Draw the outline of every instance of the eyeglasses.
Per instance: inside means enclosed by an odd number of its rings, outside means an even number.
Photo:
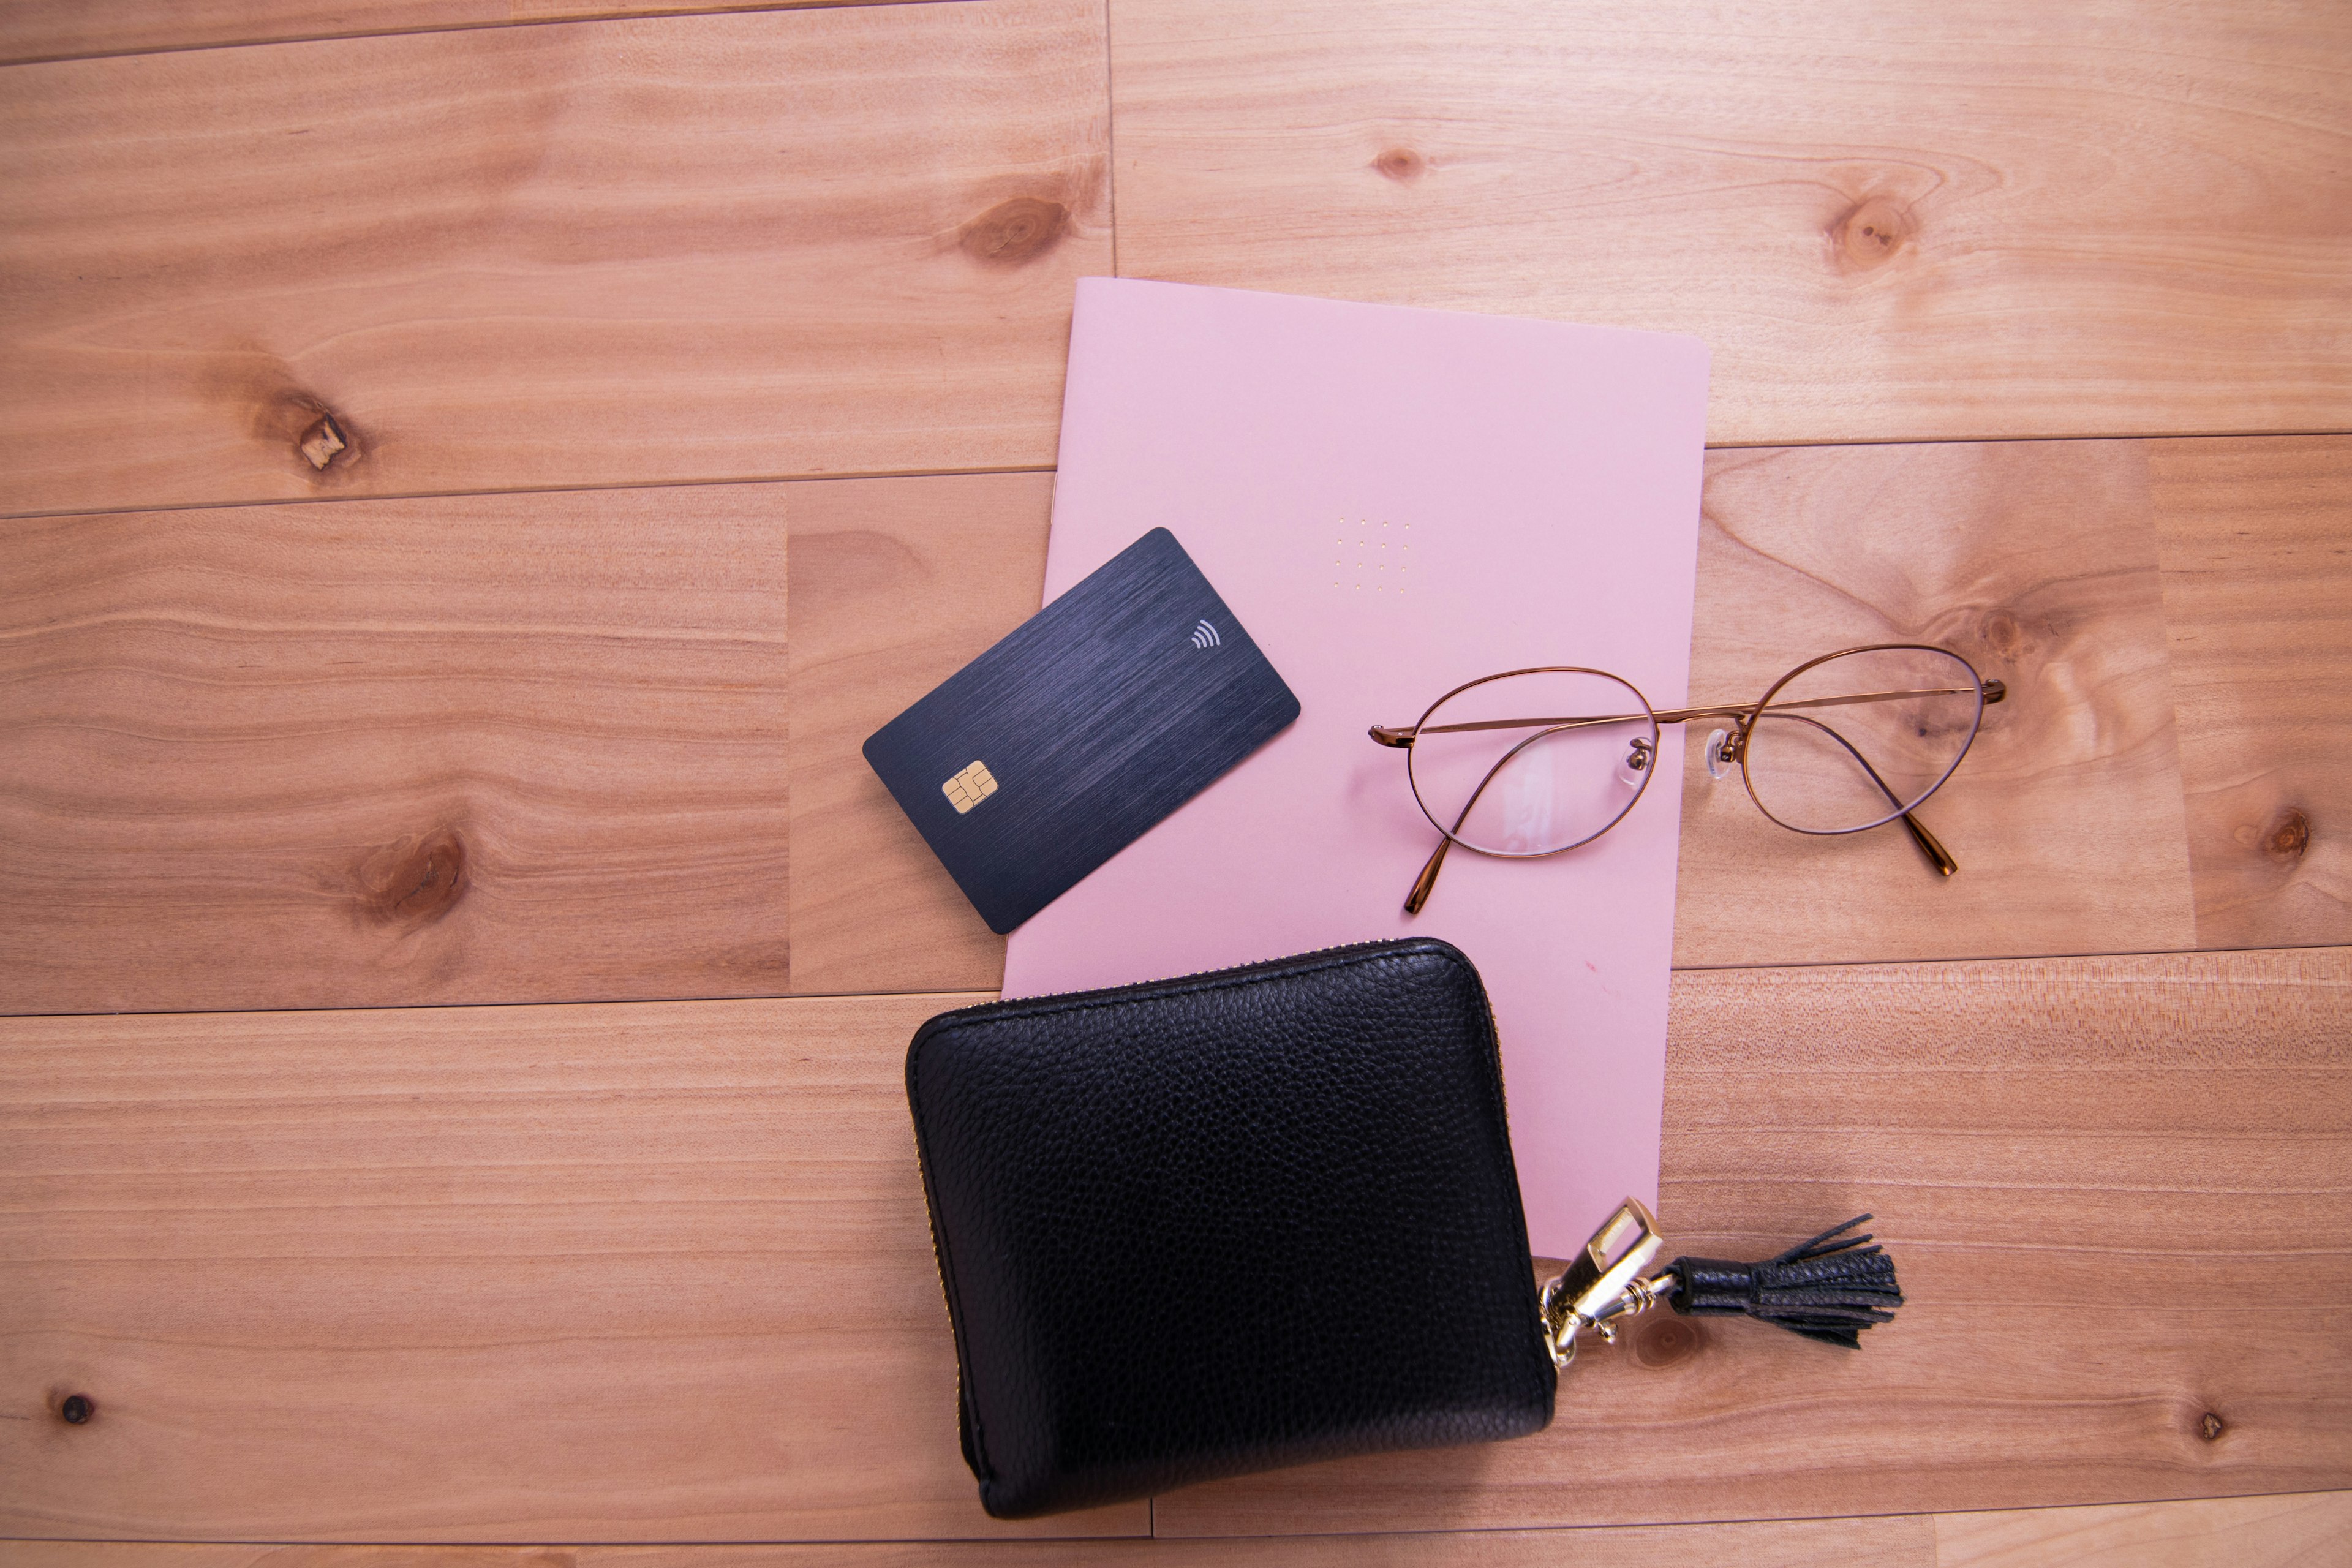
[[[1409,779],[1420,808],[1443,837],[1405,899],[1406,913],[1421,910],[1452,846],[1501,858],[1548,858],[1590,842],[1617,824],[1639,799],[1655,769],[1659,725],[1714,717],[1727,722],[1709,734],[1706,756],[1709,776],[1719,780],[1737,765],[1750,798],[1771,821],[1798,832],[1825,837],[1857,833],[1899,820],[1933,868],[1948,877],[1958,865],[1913,812],[1955,772],[1979,731],[1985,705],[2005,700],[2004,682],[1985,679],[1957,652],[1927,645],[1885,644],[1843,649],[1795,667],[1753,703],[1654,711],[1632,684],[1605,671],[1568,666],[1515,670],[1476,679],[1443,695],[1412,726],[1370,728],[1375,742],[1406,750]],[[1834,724],[1814,713],[1837,709]]]

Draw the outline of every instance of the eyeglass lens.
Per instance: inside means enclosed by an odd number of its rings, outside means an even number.
[[[1756,801],[1774,820],[1799,831],[1821,834],[1853,831],[1893,819],[1925,798],[1951,773],[1975,732],[1982,705],[1980,689],[1971,669],[1956,656],[1937,650],[1905,647],[1845,653],[1801,671],[1775,689],[1746,736],[1746,770]]]
[[[1600,835],[1624,815],[1640,794],[1654,760],[1657,728],[1638,691],[1623,681],[1600,672],[1540,670],[1517,673],[1481,682],[1449,696],[1423,718],[1408,758],[1413,790],[1433,823],[1467,847],[1500,856],[1534,856],[1557,852]]]

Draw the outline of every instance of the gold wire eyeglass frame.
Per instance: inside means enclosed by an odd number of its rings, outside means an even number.
[[[1408,914],[1418,914],[1432,890],[1449,848],[1458,844],[1468,851],[1506,858],[1546,858],[1589,844],[1617,825],[1635,806],[1653,777],[1659,726],[1710,717],[1730,720],[1732,726],[1709,762],[1738,763],[1748,795],[1768,819],[1792,831],[1825,837],[1857,833],[1899,820],[1931,868],[1946,878],[1957,871],[1958,863],[1913,813],[1950,779],[1981,728],[1983,708],[2006,700],[2005,682],[1985,679],[1958,652],[1933,645],[1897,643],[1858,646],[1817,657],[1786,672],[1752,703],[1654,710],[1638,689],[1612,672],[1582,667],[1539,667],[1496,673],[1461,685],[1434,700],[1412,726],[1370,726],[1369,737],[1383,746],[1410,750],[1418,735],[1530,728],[1536,731],[1514,745],[1490,768],[1448,828],[1420,794],[1420,783],[1407,771],[1416,802],[1441,837],[1402,906]],[[1608,822],[1578,840],[1547,849],[1517,852],[1486,848],[1455,837],[1487,786],[1528,745],[1565,730],[1635,721],[1647,718],[1651,733],[1632,742],[1628,764],[1642,776],[1633,795]],[[1892,809],[1870,822],[1837,828],[1808,828],[1787,823],[1763,804],[1749,771],[1748,741],[1758,720],[1766,713],[1800,718],[1828,734],[1848,752],[1885,797]],[[1978,699],[1968,734],[1952,761],[1933,783],[1906,803],[1867,759],[1836,730],[1804,716],[1799,710],[1929,697],[1972,695]],[[1534,674],[1580,674],[1602,677],[1625,687],[1643,706],[1640,713],[1487,720],[1428,726],[1428,717],[1459,694],[1496,680]],[[1874,652],[1917,652],[1945,655],[1968,672],[1972,686],[1884,690],[1774,704],[1773,698],[1804,673],[1839,658]]]

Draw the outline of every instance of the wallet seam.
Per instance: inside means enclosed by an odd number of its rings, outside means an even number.
[[[1276,963],[1282,967],[1245,966],[1257,972],[1236,975],[1216,972],[1059,995],[1001,1000],[943,1015],[924,1026],[911,1048],[919,1049],[932,1036],[935,1024],[943,1034],[971,1023],[1087,1011],[1171,996],[1238,987],[1354,964],[1392,963],[1423,956],[1435,957],[1467,973],[1476,985],[1482,1001],[1486,999],[1484,987],[1465,955],[1440,938],[1402,939],[1426,945],[1412,952],[1398,952],[1386,942],[1348,945]],[[1499,1079],[1498,1044],[1489,1004],[1481,1020]]]
[[[940,1020],[927,1021],[910,1046],[907,1071],[910,1113],[915,1127],[919,1168],[925,1190],[927,1206],[957,1354],[959,1422],[969,1421],[973,1453],[980,1458],[983,1486],[993,1480],[995,1471],[987,1453],[983,1424],[971,1387],[965,1331],[965,1315],[961,1303],[957,1271],[933,1187],[931,1163],[928,1156],[929,1139],[920,1100],[914,1087],[920,1053],[937,1036],[950,1031],[932,1027]]]

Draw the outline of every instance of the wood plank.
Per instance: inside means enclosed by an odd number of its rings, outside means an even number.
[[[18,521],[0,529],[0,816],[1,1005],[26,1011],[517,1001],[993,987],[1003,953],[871,775],[857,748],[873,730],[1031,613],[1039,599],[1049,475],[940,476]],[[2305,606],[2286,619],[2236,619],[2256,639],[2218,664],[2173,636],[2194,689],[2187,740],[2215,758],[2302,747],[2287,786],[2317,828],[2301,870],[2261,884],[2320,913],[2313,925],[2259,928],[2285,942],[2346,935],[2325,738],[2329,687],[2268,679],[2285,637],[2324,669],[2340,589],[2327,521],[2347,504],[2333,437],[2249,443],[2000,442],[1710,453],[1693,659],[1701,695],[1748,693],[1811,653],[1889,636],[1949,641],[2012,688],[1958,775],[1926,813],[1964,864],[1942,881],[1892,832],[1822,841],[1788,833],[1687,764],[1676,959],[1684,966],[2176,949],[2197,943],[2165,628],[2206,603]],[[2291,550],[2159,582],[2153,510],[2175,554],[2228,531],[2183,501],[2150,500],[2149,462],[2175,472],[2204,448],[2231,458],[2238,493],[2311,497]],[[452,826],[466,813],[496,839],[470,866],[472,897],[430,924],[351,919],[363,858]],[[629,896],[614,897],[610,868],[627,862]],[[2205,942],[2259,934],[2211,925]]]
[[[580,1568],[582,1553],[577,1548],[499,1545],[320,1545],[277,1543],[167,1543],[81,1541],[18,1541],[0,1542],[0,1559],[11,1568]],[[714,1565],[740,1548],[702,1547]]]
[[[1109,269],[1105,56],[1099,0],[1002,0],[990,5],[887,5],[474,30],[12,67],[0,103],[0,268],[11,304],[0,337],[0,510],[19,512],[883,470],[1034,467],[1053,460],[1073,279]]]
[[[13,0],[0,11],[0,65],[159,51],[572,20],[886,3],[895,0],[740,0],[731,5],[704,0],[624,0],[603,4],[575,0],[113,0],[100,7],[78,0]]]
[[[1223,1540],[906,1544],[861,1548],[859,1555],[831,1556],[820,1546],[772,1546],[744,1556],[742,1568],[790,1568],[840,1561],[852,1568],[922,1568],[948,1564],[1006,1568],[1034,1563],[1043,1568],[1653,1568],[1661,1562],[1739,1563],[1744,1568],[1811,1568],[1832,1562],[1858,1568],[1933,1568],[1933,1530],[1926,1518],[1890,1518],[1683,1525],[1570,1531],[1455,1532]],[[706,1549],[670,1546],[593,1549],[583,1552],[580,1568],[696,1568]]]
[[[0,521],[0,1009],[25,1012],[296,1006],[781,993],[788,986],[784,487],[703,488],[326,504]]]
[[[2333,429],[2352,426],[2352,352],[2336,328],[2352,306],[2352,10],[2320,0],[2262,8],[2210,2],[2150,15],[2137,6],[1842,3],[1802,7],[1407,1],[1369,9],[1354,0],[1117,0],[1113,27],[1120,269],[1136,276],[1517,313],[1697,333],[1715,352],[1710,439],[1743,443]]]
[[[2144,442],[2030,442],[1715,451],[1709,453],[1694,644],[1694,692],[1702,698],[1752,696],[1801,658],[1861,642],[1916,637],[1951,644],[2011,686],[1960,773],[1926,814],[1964,865],[1949,881],[1931,876],[1899,833],[1813,839],[1773,826],[1733,784],[1714,787],[1695,748],[1686,765],[1675,962],[1691,966],[2189,948],[2196,942]],[[793,978],[802,992],[990,986],[1000,981],[1003,953],[870,776],[856,748],[865,736],[1034,610],[1047,492],[1014,503],[1010,478],[847,482],[812,488],[793,510]],[[1564,643],[1560,658],[1600,657]]]
[[[1143,1504],[1007,1527],[985,1519],[957,1447],[953,1363],[903,1100],[901,1054],[918,1023],[959,997],[16,1019],[0,1031],[11,1094],[0,1108],[0,1407],[21,1418],[0,1421],[0,1535],[299,1541],[638,1541],[1143,1533]],[[58,1417],[70,1394],[96,1403],[84,1425]]]
[[[2148,442],[2124,441],[1903,445],[1709,452],[1693,646],[1693,701],[1751,701],[1797,663],[1848,646],[1914,640],[1951,647],[2008,688],[1954,778],[1921,813],[1963,868],[1948,879],[1936,875],[1897,827],[1836,839],[1801,836],[1771,824],[1736,778],[1708,778],[1702,725],[1686,751],[1675,941],[1677,964],[1762,963],[2180,949],[2196,945],[2156,542],[2148,521]]]
[[[2342,1353],[2342,1303],[2352,1288],[2352,950],[1677,973],[1665,1107],[1662,1219],[1677,1251],[1752,1258],[1865,1208],[1897,1260],[1907,1301],[1898,1320],[1848,1353],[1754,1324],[1658,1318],[1572,1369],[1559,1418],[1541,1436],[1487,1448],[1370,1458],[1180,1491],[1155,1502],[1160,1535],[1300,1533],[1957,1510],[2324,1489],[2352,1485],[2352,1365]]]
[[[2210,947],[2352,942],[2352,781],[2342,745],[2352,708],[2352,438],[2167,442],[2152,448],[2153,493],[2174,688],[2182,726],[2182,763],[2199,942]]]
[[[1036,611],[1041,603],[1051,474],[845,480],[795,485],[791,510],[792,940],[793,990],[803,993],[995,988],[1002,981],[1005,942],[988,930],[866,763],[860,747],[868,736]]]
[[[1736,1562],[1755,1568],[1804,1568],[1832,1561],[1856,1568],[2033,1568],[2060,1563],[2123,1568],[2318,1568],[2352,1531],[2352,1491],[1942,1515],[1517,1531],[1505,1531],[1277,1539],[913,1542],[562,1548],[237,1545],[14,1542],[5,1544],[11,1568],[787,1568],[818,1563],[857,1568],[929,1568],[936,1564],[1041,1564],[1045,1568],[1092,1568],[1133,1563],[1188,1568],[1262,1563],[1278,1568],[1416,1563],[1538,1567],[1568,1561],[1582,1568],[1635,1568],[1662,1561]]]
[[[1435,1568],[1551,1568],[1566,1560],[1580,1568],[1646,1568],[1660,1561],[1738,1563],[1745,1568],[1809,1568],[1831,1561],[1851,1568],[1934,1568],[1934,1526],[1923,1517],[1898,1517],[1539,1531],[1495,1531],[1238,1541],[1118,1540],[792,1544],[536,1547],[265,1546],[55,1542],[6,1542],[11,1568],[792,1568],[818,1564],[859,1568],[1233,1568],[1258,1563],[1279,1568],[1381,1568],[1387,1564],[1429,1564]]]
[[[2342,1562],[2352,1535],[2352,1494],[2342,1491],[2055,1510],[2012,1510],[1938,1516],[1935,1522],[1937,1568],[2037,1568],[2062,1563],[2076,1568],[2321,1568]]]
[[[0,1406],[33,1418],[0,1422],[0,1534],[187,1539],[611,1541],[969,1535],[981,1528],[953,1437],[951,1365],[897,1078],[903,1045],[920,1018],[962,997],[26,1019],[0,1026],[11,1097],[0,1112]],[[1910,1304],[1861,1354],[1844,1355],[1756,1326],[1664,1319],[1579,1365],[1555,1427],[1516,1445],[1357,1461],[1171,1494],[1154,1505],[1161,1533],[1253,1535],[1813,1516],[2342,1487],[2352,1481],[2352,1388],[2336,1307],[2351,1283],[2352,949],[1687,973],[1676,976],[1663,1212],[1679,1247],[1739,1257],[1868,1205],[1898,1256]],[[96,1400],[97,1418],[72,1427],[56,1411],[72,1392]],[[1124,1513],[1058,1522],[1095,1534],[1140,1527]]]

